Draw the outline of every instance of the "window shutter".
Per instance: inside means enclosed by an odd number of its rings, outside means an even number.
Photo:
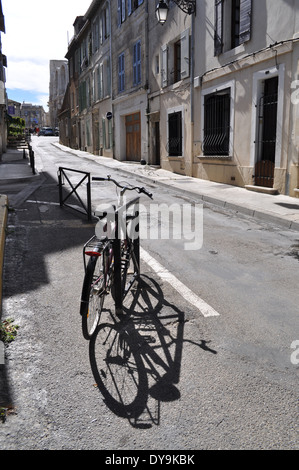
[[[133,56],[133,85],[136,85],[137,83],[137,44],[134,45]]]
[[[118,26],[120,26],[122,22],[122,8],[121,10],[122,4],[122,0],[118,0],[117,12],[118,22]]]
[[[141,42],[139,41],[134,45],[133,58],[133,85],[138,85],[141,81]]]
[[[122,7],[121,5],[122,13],[122,22],[124,22],[126,18],[126,0],[122,0]]]
[[[241,44],[249,40],[250,40],[251,34],[251,20],[252,4],[252,0],[240,0],[240,44]]]
[[[168,50],[167,45],[163,45],[161,49],[161,54],[162,58],[161,63],[162,61],[161,74],[161,85],[162,87],[166,87],[168,83],[168,69],[167,65],[168,57]]]
[[[110,57],[108,57],[107,60],[106,68],[107,78],[107,96],[110,96],[111,94],[111,70]]]
[[[189,29],[188,29],[181,33],[181,79],[183,79],[189,77],[189,68],[190,70],[189,64],[190,60],[189,55]]]
[[[96,72],[97,89],[97,100],[101,99],[101,82],[100,71],[100,67],[97,67]]]
[[[214,43],[214,55],[216,56],[222,53],[223,45],[223,0],[215,0],[215,22]]]
[[[99,67],[99,80],[100,98],[101,100],[104,96],[104,90],[103,73],[103,64],[101,63]]]

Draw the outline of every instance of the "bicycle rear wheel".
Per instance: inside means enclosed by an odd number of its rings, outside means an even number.
[[[107,278],[107,256],[104,250],[96,256],[91,257],[87,265],[86,272],[83,284],[81,299],[81,303],[82,329],[83,335],[85,339],[90,339],[94,333],[99,322],[104,302],[105,296],[107,292],[106,286]]]

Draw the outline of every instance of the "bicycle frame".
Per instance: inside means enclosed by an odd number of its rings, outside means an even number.
[[[124,195],[127,190],[134,190],[139,193],[143,193],[152,199],[152,194],[142,187],[125,186],[114,180],[108,174],[108,178],[96,177],[91,178],[98,181],[112,181],[120,190],[117,207],[109,205],[98,214],[99,219],[104,224],[88,242],[84,245],[83,250],[84,268],[87,275],[87,264],[86,260],[87,256],[92,257],[96,257],[105,256],[105,263],[102,269],[104,276],[105,285],[102,291],[104,295],[111,291],[115,304],[115,314],[120,316],[123,312],[123,301],[131,288],[140,275],[140,251],[139,228],[139,196],[132,199],[127,202],[124,198]],[[87,282],[90,289],[90,278],[87,276]],[[129,266],[133,269],[133,273],[129,272]]]
[[[115,297],[115,305],[116,313],[118,314],[122,313],[123,300],[140,274],[140,243],[139,236],[133,239],[133,248],[132,257],[134,268],[134,272],[130,281],[126,287],[122,282],[121,263],[121,244],[122,240],[117,233],[113,241],[114,265],[114,275]],[[128,220],[137,220],[137,226],[139,229],[139,196],[120,207],[115,212],[115,216],[116,230],[118,230],[121,216],[125,214],[125,241],[130,243],[127,228],[127,224]],[[133,215],[127,215],[127,211],[132,206],[137,206],[137,209]]]

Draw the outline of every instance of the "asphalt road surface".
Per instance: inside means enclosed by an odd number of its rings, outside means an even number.
[[[122,325],[122,343],[134,365],[128,374],[122,362],[116,360],[106,372],[108,339],[117,336],[119,330],[114,326],[114,306],[111,298],[107,298],[105,313],[106,327],[100,328],[91,343],[83,339],[79,311],[81,289],[84,272],[82,253],[83,243],[94,234],[94,223],[76,211],[58,206],[57,168],[63,166],[89,172],[96,176],[106,176],[108,172],[117,179],[134,183],[134,178],[101,166],[91,159],[86,159],[64,152],[52,145],[56,138],[35,138],[33,144],[38,163],[43,173],[43,183],[10,212],[5,254],[3,316],[13,318],[19,327],[17,338],[6,350],[2,397],[9,409],[4,423],[0,423],[0,449],[67,450],[122,450],[181,451],[208,449],[298,449],[298,358],[295,341],[299,340],[298,317],[299,294],[298,290],[299,244],[298,233],[254,220],[212,205],[203,207],[203,242],[200,249],[184,250],[183,239],[142,239],[142,284],[130,294],[125,305],[127,316]],[[138,177],[137,184],[143,185],[154,194],[154,203],[181,206],[200,202],[155,184],[142,183]],[[93,208],[103,201],[115,199],[115,188],[109,183],[92,183]],[[142,198],[144,213],[149,213],[151,201]],[[84,185],[80,190],[83,198],[87,189]],[[165,220],[158,220],[158,226],[164,224]]]

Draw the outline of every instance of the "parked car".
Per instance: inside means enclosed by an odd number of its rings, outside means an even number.
[[[53,129],[50,127],[45,127],[41,128],[41,129],[38,134],[40,136],[53,136],[55,135]]]
[[[55,135],[53,130],[54,129],[49,127],[45,129],[45,134],[43,135],[48,136],[53,136]]]

